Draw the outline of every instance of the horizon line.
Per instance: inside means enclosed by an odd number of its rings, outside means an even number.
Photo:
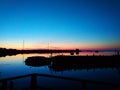
[[[86,50],[101,50],[99,51],[104,50],[120,50],[120,48],[90,48],[92,49],[88,48],[81,49],[83,48],[79,49],[81,48],[23,48],[25,49],[21,48],[20,49],[16,48],[7,48],[3,47],[6,49],[10,49],[23,50],[76,50],[76,49],[88,51]],[[2,47],[0,47],[0,48],[4,48]]]

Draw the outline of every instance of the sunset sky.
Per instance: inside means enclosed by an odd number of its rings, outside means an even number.
[[[25,44],[24,44],[26,49],[48,48],[59,49],[66,49],[77,48],[84,49],[113,48],[120,48],[120,0],[0,0],[0,47],[11,48],[22,49],[23,47],[23,39]]]

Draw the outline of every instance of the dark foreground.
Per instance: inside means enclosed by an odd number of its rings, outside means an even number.
[[[32,78],[30,80],[30,86],[27,88],[23,90],[55,90],[57,89],[47,88],[47,86],[45,87],[41,87],[37,85],[37,78],[40,77],[44,77],[56,79],[66,80],[70,82],[71,81],[72,81],[76,82],[80,84],[80,88],[75,88],[78,90],[92,90],[86,86],[89,84],[93,84],[94,89],[96,90],[100,90],[100,89],[95,87],[94,85],[99,85],[103,87],[104,87],[102,90],[106,90],[104,88],[110,88],[108,89],[111,90],[120,90],[120,86],[119,84],[115,84],[111,83],[101,82],[89,80],[82,79],[72,78],[60,76],[51,75],[43,74],[39,74],[35,73],[33,74],[23,75],[21,76],[13,77],[6,79],[0,80],[0,81],[2,84],[0,88],[0,90],[14,90],[14,86],[15,88],[14,83],[15,85],[14,80],[28,77]],[[71,87],[70,88],[73,86],[67,86],[61,89],[63,89],[63,90],[67,87]],[[70,90],[72,90],[71,88]]]
[[[34,74],[30,74],[13,77],[1,80],[0,81],[0,90],[16,90],[16,89],[19,90],[19,88],[17,89],[16,86],[16,80],[21,79],[26,80],[26,78],[29,78],[29,82],[24,84],[28,85],[28,87],[23,90],[59,90],[63,89],[69,90],[73,90],[73,86],[74,88],[74,90],[120,90],[120,85],[118,82],[117,84],[115,83],[102,82],[98,81],[76,78],[75,77],[73,78],[68,77],[60,76],[45,74],[41,74],[33,73]],[[46,57],[39,56],[29,57],[25,60],[25,64],[29,66],[37,67],[46,66],[51,70],[57,72],[65,71],[70,70],[91,69],[89,68],[115,68],[120,69],[120,56],[116,55],[114,56],[62,56]],[[46,86],[42,87],[40,86],[43,84],[38,82],[42,81],[42,78],[50,78],[51,80],[44,79],[46,80],[42,82],[44,82],[49,82]],[[53,87],[49,87],[49,85],[55,81],[53,80],[57,80]],[[58,86],[58,88],[57,89],[54,87]],[[68,84],[64,83],[67,81]],[[60,82],[57,81],[61,80]],[[41,77],[41,79],[38,78]],[[59,86],[62,85],[61,87]],[[39,73],[39,71],[37,72]]]

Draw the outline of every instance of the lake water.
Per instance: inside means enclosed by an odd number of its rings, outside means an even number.
[[[1,79],[18,76],[28,74],[34,73],[45,74],[68,77],[77,78],[81,79],[90,80],[101,82],[108,82],[116,84],[120,84],[120,67],[108,68],[98,68],[82,69],[78,69],[74,70],[74,69],[58,71],[51,70],[48,65],[44,66],[34,67],[25,65],[25,62],[24,62],[27,57],[34,56],[44,56],[48,57],[51,55],[49,54],[19,54],[15,56],[12,56],[0,57],[0,79]],[[73,81],[57,79],[53,78],[39,77],[37,78],[38,84],[38,86],[42,87],[46,88],[46,87],[51,89],[52,87],[52,90],[59,90],[63,89],[76,90],[80,90],[82,86],[81,87],[81,83],[80,83]],[[27,78],[19,79],[15,80],[15,88],[17,88],[17,90],[29,89],[30,82],[30,78],[28,76]],[[112,88],[108,86],[97,85],[89,83],[88,85],[87,83],[87,90],[100,90],[104,88],[111,90],[120,90],[117,88]],[[82,55],[87,55],[83,53]],[[91,53],[90,55],[92,55]]]

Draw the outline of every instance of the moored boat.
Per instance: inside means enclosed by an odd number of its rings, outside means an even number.
[[[50,65],[50,61],[47,57],[39,56],[32,56],[34,57],[29,57],[25,60],[25,64],[29,66],[41,66]]]

